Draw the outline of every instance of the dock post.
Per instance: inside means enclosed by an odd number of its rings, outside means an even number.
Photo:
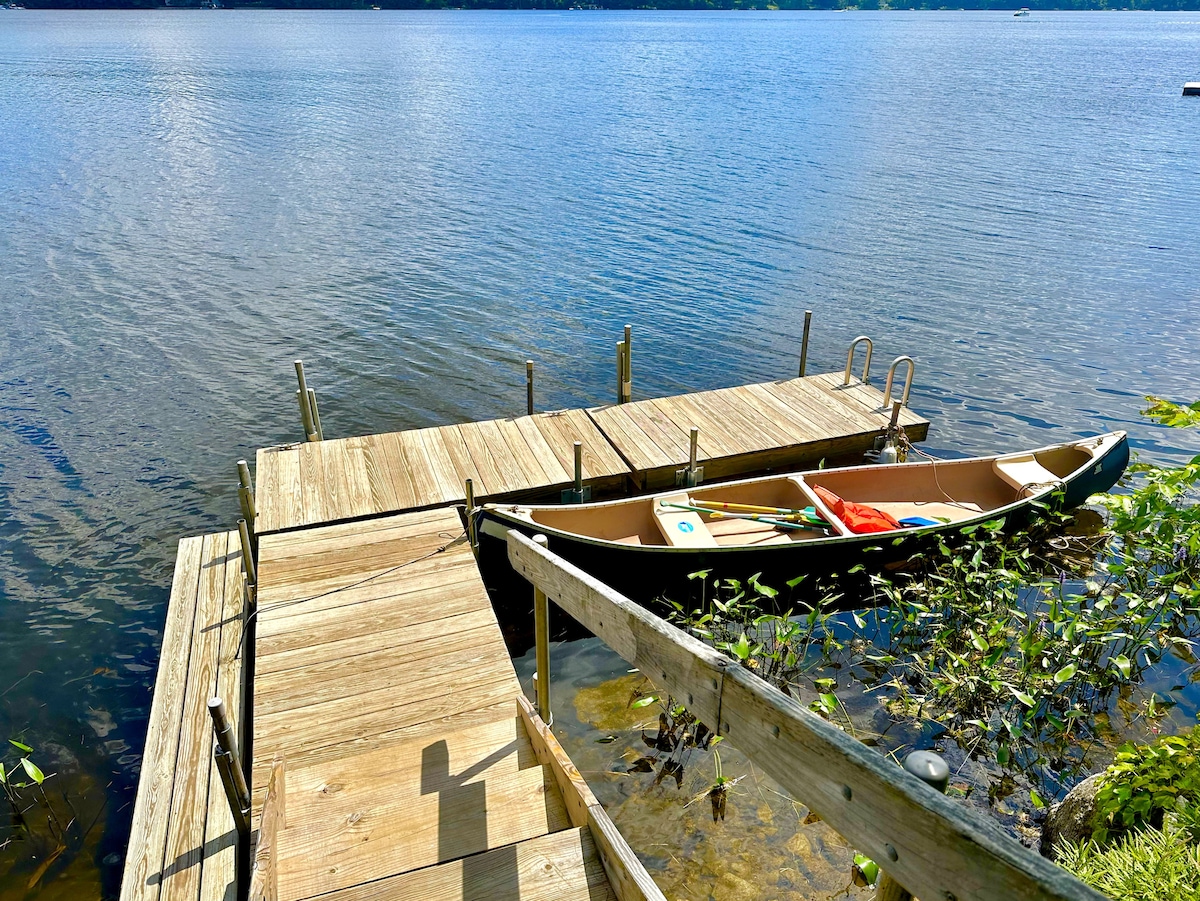
[[[616,345],[617,375],[617,396],[616,403],[619,405],[623,403],[624,391],[625,357],[625,345],[623,341],[618,341]]]
[[[319,411],[317,403],[315,390],[310,387],[307,390],[308,401],[311,415],[318,442],[324,440]]]
[[[805,376],[807,355],[810,334],[811,322],[813,313],[812,310],[806,310],[803,331],[798,375],[802,378]]]
[[[238,490],[239,502],[243,518],[246,521],[253,552],[257,552],[257,537],[254,527],[256,516],[256,510],[253,493],[253,489],[248,466],[246,460],[238,460],[236,464],[239,478],[239,486]]]
[[[238,528],[243,558],[243,566],[250,586],[256,586],[256,569],[251,541],[247,524],[245,519],[238,519]]]
[[[469,478],[465,480],[465,497],[466,513],[467,535],[469,544],[473,551],[477,552],[477,542],[475,532],[473,511],[475,507],[475,503],[473,483],[473,479]]]
[[[294,365],[299,385],[297,393],[297,400],[299,405],[303,427],[307,441],[317,441],[318,437],[316,427],[313,418],[310,403],[308,389],[304,372],[303,360],[295,360]]]
[[[213,723],[216,741],[214,745],[214,757],[239,833],[244,837],[250,834],[250,816],[251,800],[239,754],[236,738],[222,699],[218,697],[208,699],[208,707]]]
[[[623,401],[621,402],[627,403],[631,402],[632,394],[631,337],[631,325],[626,324],[624,328],[624,368],[622,374],[622,382],[621,386]]]
[[[562,490],[559,501],[564,504],[574,504],[585,503],[591,500],[592,494],[591,486],[583,486],[582,449],[582,441],[574,441],[574,475],[573,488]]]
[[[948,765],[938,754],[928,751],[914,751],[905,758],[903,767],[911,774],[916,776],[941,793],[946,793],[950,774]],[[876,885],[875,901],[912,901],[914,896],[885,872],[881,872]],[[886,849],[890,858],[895,861],[895,850],[889,845]],[[883,862],[880,867],[886,868],[887,864]]]
[[[536,698],[539,715],[548,727],[554,723],[550,705],[550,667],[549,644],[549,607],[547,595],[535,585],[534,598],[536,665],[537,672],[535,678]],[[540,534],[533,537],[534,542],[544,548],[549,544],[546,536]]]
[[[695,487],[703,480],[704,468],[697,465],[699,428],[693,426],[690,430],[689,464],[687,468],[676,471],[675,483],[677,487]]]
[[[526,361],[527,415],[534,415],[534,363],[531,359]]]

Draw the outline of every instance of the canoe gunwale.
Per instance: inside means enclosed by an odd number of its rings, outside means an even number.
[[[1085,439],[1052,445],[1025,452],[913,464],[892,464],[871,468],[903,470],[907,466],[972,465],[1028,454],[1036,455],[1067,448],[1082,448],[1093,441],[1097,452],[1072,472],[1038,488],[1026,496],[962,519],[883,532],[828,535],[779,544],[731,544],[703,547],[704,557],[748,553],[766,556],[815,552],[822,548],[841,549],[854,544],[892,543],[909,538],[922,538],[942,532],[953,532],[998,519],[1007,519],[1014,514],[1042,504],[1056,492],[1068,489],[1126,444],[1125,432],[1113,432]],[[696,555],[697,548],[664,544],[631,544],[586,535],[537,522],[520,512],[544,509],[561,509],[561,505],[488,504],[478,509],[480,532],[494,538],[504,538],[509,527],[530,534],[545,534],[549,539],[584,545],[596,549],[610,549],[646,557]],[[835,469],[785,473],[697,487],[719,487],[800,478],[825,473],[852,472],[866,467],[842,467]],[[659,492],[652,495],[603,502],[586,506],[597,508],[649,502],[675,492]]]

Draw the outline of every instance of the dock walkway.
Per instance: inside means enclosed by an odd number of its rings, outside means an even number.
[[[212,761],[213,728],[205,702],[215,694],[227,699],[230,717],[239,721],[243,676],[241,649],[244,598],[241,554],[236,532],[184,538],[180,541],[136,802],[120,901],[155,901],[160,898],[194,901],[231,901],[235,889],[238,835],[232,813]]]
[[[616,899],[586,819],[569,811],[581,804],[544,763],[517,705],[522,693],[456,510],[439,509],[262,537],[259,553],[259,604],[255,683],[254,806],[261,806],[274,757],[286,760],[285,827],[276,835],[275,860],[279,901],[450,898],[499,899]]]
[[[478,502],[551,496],[573,484],[573,444],[579,440],[583,450],[583,481],[597,495],[628,489],[651,490],[673,485],[675,471],[689,463],[691,427],[700,428],[698,460],[709,480],[815,464],[822,458],[860,454],[869,449],[891,420],[879,390],[855,380],[844,386],[841,372],[592,408],[260,449],[257,460],[258,512],[255,526],[259,534],[464,502],[466,479],[473,479]],[[903,408],[900,421],[913,441],[925,439],[929,422]]]

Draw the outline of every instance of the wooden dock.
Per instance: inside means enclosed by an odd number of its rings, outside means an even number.
[[[608,406],[264,449],[257,459],[257,586],[243,591],[243,561],[237,532],[181,541],[122,890],[122,901],[234,901],[247,891],[245,865],[238,882],[239,831],[212,761],[214,741],[205,701],[214,694],[224,697],[235,725],[251,713],[253,760],[248,772],[254,824],[268,807],[255,878],[270,882],[263,898],[359,901],[395,899],[656,899],[662,897],[521,692],[456,509],[471,478],[479,501],[552,496],[574,484],[575,442],[582,443],[582,481],[599,495],[662,487],[689,461],[689,432],[700,428],[698,461],[708,480],[814,464],[821,458],[859,454],[870,448],[890,421],[879,391],[838,373]],[[905,410],[900,421],[914,441],[924,439],[929,423]],[[249,688],[252,712],[240,700]]]
[[[821,459],[858,455],[870,449],[891,420],[879,390],[855,380],[843,387],[843,374],[834,373],[593,408],[291,445],[260,450],[257,459],[258,506],[256,528],[259,534],[464,502],[466,479],[473,479],[477,500],[490,501],[551,496],[573,484],[573,445],[577,440],[583,447],[583,481],[597,496],[627,490],[650,490],[673,485],[675,471],[689,463],[690,428],[699,427],[699,461],[708,480],[814,465]],[[924,440],[930,423],[904,408],[900,421],[913,441]]]
[[[241,713],[243,662],[240,645],[244,615],[242,560],[236,532],[184,538],[179,547],[135,808],[121,894],[122,901],[150,901],[154,899],[199,899],[225,901],[236,887],[238,835],[231,810],[212,762],[213,730],[205,702],[215,694],[226,699],[235,720]]]

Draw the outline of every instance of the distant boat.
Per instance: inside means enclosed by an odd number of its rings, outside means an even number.
[[[1024,7],[1014,12],[1014,16],[1017,17],[1030,16],[1030,9]]]

